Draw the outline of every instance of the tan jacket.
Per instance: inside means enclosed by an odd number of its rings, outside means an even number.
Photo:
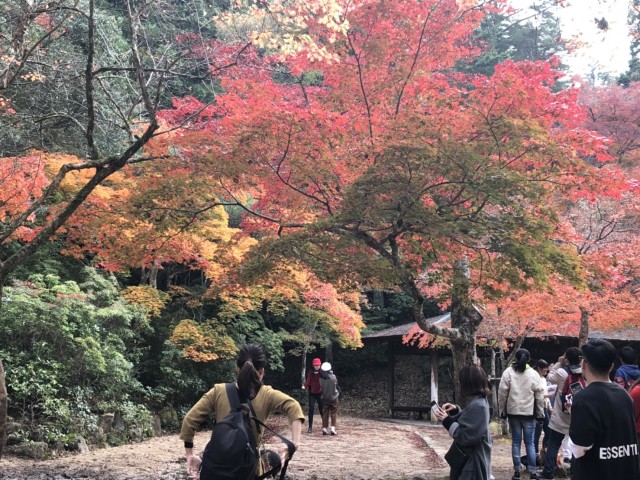
[[[533,369],[528,364],[524,372],[518,372],[512,367],[507,368],[502,375],[499,386],[498,395],[499,412],[501,416],[508,415],[534,416],[539,419],[544,417],[544,390],[541,383],[539,374]]]
[[[184,418],[179,438],[187,442],[192,442],[197,428],[212,412],[218,421],[230,413],[231,407],[227,396],[225,384],[216,384],[212,389],[205,393],[201,399],[194,405]],[[257,418],[264,423],[272,412],[279,410],[285,413],[291,422],[298,420],[304,421],[304,416],[300,404],[294,399],[280,391],[274,389],[270,386],[263,385],[252,402]],[[254,421],[252,423],[257,442],[260,446],[261,440],[256,431]]]
[[[562,411],[562,403],[561,399],[563,387],[569,373],[564,369],[562,364],[556,363],[551,367],[547,376],[547,382],[557,386],[554,403],[549,423],[549,427],[555,431],[568,436],[570,426],[571,416],[569,413]]]

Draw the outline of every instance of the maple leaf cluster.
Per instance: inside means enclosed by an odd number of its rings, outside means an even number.
[[[212,285],[208,294],[225,300],[220,318],[263,306],[281,312],[289,302],[321,313],[344,345],[359,346],[362,323],[356,300],[360,288],[408,286],[415,298],[434,297],[446,308],[451,300],[453,263],[462,257],[470,261],[471,299],[487,308],[487,330],[510,335],[526,332],[576,331],[580,307],[592,309],[597,326],[625,326],[637,321],[633,299],[638,278],[638,199],[634,89],[625,93],[612,89],[597,106],[579,98],[579,88],[555,89],[561,75],[555,62],[504,62],[491,77],[458,73],[455,65],[480,53],[471,36],[486,14],[501,8],[501,2],[480,5],[452,0],[354,1],[318,1],[241,3],[219,19],[220,37],[211,40],[185,32],[175,40],[216,76],[216,95],[210,103],[193,95],[173,99],[171,107],[157,113],[158,133],[145,147],[145,154],[164,161],[134,163],[100,186],[59,233],[71,255],[95,255],[103,267],[159,269],[171,261],[205,272]],[[1,177],[18,179],[7,195],[6,216],[15,215],[29,198],[25,184],[36,190],[46,187],[45,168],[25,158],[25,164]],[[193,358],[212,359],[218,345],[207,343],[216,327],[183,322],[173,341]],[[64,180],[61,192],[74,193],[89,175],[78,171]],[[229,227],[229,209],[242,211],[241,221]],[[73,159],[46,155],[54,166]],[[269,27],[258,33],[256,23]]]

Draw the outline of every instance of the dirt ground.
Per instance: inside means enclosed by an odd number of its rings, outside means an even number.
[[[451,441],[444,427],[417,420],[374,420],[351,417],[339,417],[338,436],[323,436],[318,428],[311,434],[303,433],[300,448],[290,464],[287,477],[293,480],[345,480],[349,479],[432,480],[448,479],[448,468],[443,459]],[[93,450],[85,454],[70,455],[43,461],[37,461],[8,456],[0,460],[0,479],[34,480],[90,479],[113,480],[187,480],[182,444],[176,435],[167,435],[131,445]],[[510,480],[512,473],[509,439],[494,438],[493,472],[497,480]],[[290,432],[283,418],[276,418],[270,423],[290,438]],[[203,448],[208,440],[209,432],[200,432],[195,439],[196,449]]]

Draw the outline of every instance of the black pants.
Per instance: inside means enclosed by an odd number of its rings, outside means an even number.
[[[316,403],[318,404],[318,414],[322,415],[323,408],[322,404],[321,393],[315,394],[309,393],[309,400],[308,405],[309,409],[308,412],[308,427],[311,428],[313,423],[314,412],[314,408]]]
[[[540,437],[544,431],[543,443],[543,447],[545,450],[548,444],[550,433],[549,429],[550,411],[545,408],[545,418],[543,424],[536,423],[536,427],[534,437],[534,445],[536,453],[539,453]]]

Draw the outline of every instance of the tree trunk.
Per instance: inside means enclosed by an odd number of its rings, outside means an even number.
[[[475,363],[476,359],[475,352],[475,341],[462,344],[451,342],[451,347],[454,372],[454,401],[461,406],[466,406],[466,401],[462,398],[461,394],[459,378],[459,372],[462,367],[469,364]]]
[[[302,351],[301,360],[301,380],[300,385],[304,385],[306,378],[306,363],[308,348],[305,346]]]
[[[491,382],[492,400],[493,416],[496,417],[499,415],[498,410],[498,400],[497,398],[498,394],[497,389],[498,385],[496,379],[496,354],[495,350],[491,347],[491,363],[490,374]]]
[[[498,343],[499,348],[500,370],[501,374],[499,375],[501,376],[505,369],[507,364],[506,363],[504,348],[504,338],[500,338],[499,345]],[[503,436],[509,435],[508,423],[505,418],[501,418],[501,431]],[[496,388],[496,404],[497,402],[497,386]],[[500,415],[500,411],[496,411],[496,415]]]
[[[325,361],[331,363],[333,368],[333,343],[329,343],[325,348]]]
[[[5,380],[5,376],[3,364],[2,359],[0,359],[0,459],[1,461],[6,441],[6,426],[7,418],[8,400]]]
[[[2,458],[6,442],[6,429],[8,409],[8,398],[6,386],[5,372],[4,371],[3,361],[0,357],[0,461]],[[4,277],[0,277],[0,310],[2,309],[3,303],[3,297]]]
[[[514,342],[513,347],[503,366],[503,371],[512,363],[515,361],[515,355],[517,351],[521,348],[523,343],[527,336],[528,330],[525,333],[517,336]]]
[[[424,307],[425,299],[414,277],[410,274],[405,274],[404,284],[411,293],[414,302],[412,307],[414,320],[423,331],[446,338],[450,341],[453,360],[453,376],[456,401],[460,400],[459,371],[462,367],[468,364],[477,362],[476,345],[476,332],[482,320],[482,316],[469,297],[470,275],[468,260],[464,258],[454,265],[451,316],[451,328],[442,327],[428,322],[424,314]],[[396,264],[401,263],[397,259]]]
[[[585,307],[580,306],[581,313],[580,324],[580,328],[578,342],[578,347],[582,347],[583,345],[587,343],[589,335],[589,325],[590,311]]]
[[[157,289],[157,283],[158,273],[159,269],[155,266],[150,269],[149,276],[149,284],[152,288]]]
[[[477,362],[476,345],[476,332],[483,317],[472,303],[469,297],[470,274],[468,261],[465,257],[454,265],[451,317],[451,326],[459,331],[462,338],[458,340],[451,340],[451,345],[454,373],[454,382],[455,400],[462,405],[466,402],[460,395],[459,371],[463,366]]]

